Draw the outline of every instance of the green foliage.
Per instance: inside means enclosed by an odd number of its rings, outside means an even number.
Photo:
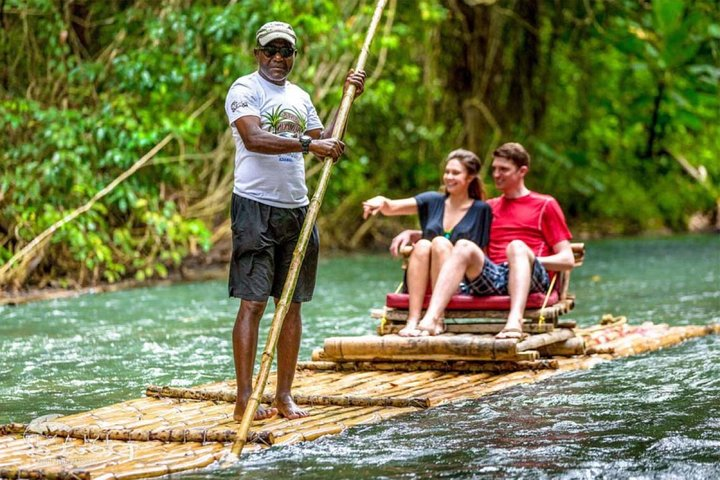
[[[552,145],[552,148],[536,148],[537,173],[541,176],[540,189],[556,193],[563,204],[567,205],[574,216],[605,226],[601,228],[614,233],[633,233],[664,226],[682,231],[690,214],[699,211],[712,211],[715,200],[698,186],[696,180],[685,174],[676,158],[683,155],[697,165],[704,165],[715,179],[720,178],[720,160],[711,153],[720,151],[719,130],[716,120],[720,105],[718,94],[718,40],[712,34],[719,21],[715,8],[708,2],[685,3],[677,0],[643,3],[628,1],[602,7],[594,13],[599,17],[581,45],[560,45],[554,49],[553,68],[559,76],[549,89],[550,105],[542,130],[534,134],[542,138],[540,145]]]
[[[398,198],[438,187],[445,154],[456,147],[472,148],[484,158],[498,142],[514,140],[526,143],[534,158],[530,187],[557,195],[571,221],[581,221],[602,232],[623,233],[663,227],[682,230],[692,212],[713,210],[718,193],[720,136],[717,114],[720,109],[720,21],[715,2],[674,0],[556,3],[534,0],[508,5],[426,0],[398,3],[391,24],[381,26],[367,65],[369,80],[365,93],[352,109],[346,137],[346,158],[337,164],[320,219],[325,245],[342,244],[360,228],[359,203],[378,192]],[[271,18],[290,22],[297,32],[299,53],[290,79],[310,92],[325,122],[340,102],[342,79],[357,57],[374,2],[322,0],[284,1],[61,2],[9,0],[3,3],[0,37],[0,166],[0,263],[48,227],[90,199],[170,133],[174,136],[160,160],[146,165],[86,213],[57,231],[29,280],[38,283],[53,277],[62,285],[163,276],[189,256],[210,248],[211,233],[228,217],[225,209],[203,210],[204,203],[224,204],[230,196],[220,179],[231,177],[232,152],[219,151],[228,128],[220,99],[199,119],[188,122],[188,115],[208,98],[223,99],[232,80],[254,70],[254,32]],[[708,179],[703,185],[685,173],[678,157],[704,168]],[[264,119],[277,130],[282,117]]]
[[[188,111],[177,107],[197,103],[196,95],[207,95],[206,88],[192,88],[206,75],[204,59],[197,55],[194,32],[181,33],[187,22],[199,19],[200,11],[175,14],[169,9],[156,16],[133,7],[123,12],[109,12],[99,5],[87,17],[116,14],[117,30],[110,35],[102,26],[93,35],[111,42],[124,39],[108,59],[84,59],[85,53],[72,54],[72,32],[64,44],[58,41],[68,30],[53,2],[35,2],[31,7],[37,18],[26,34],[27,44],[44,43],[47,48],[32,53],[24,70],[19,67],[7,81],[9,88],[0,104],[0,127],[4,131],[2,164],[10,180],[4,183],[3,202],[0,206],[0,231],[8,233],[0,247],[0,256],[6,260],[14,250],[87,201],[140,158],[169,132],[178,139],[171,151],[199,143],[204,132],[199,122],[186,122]],[[167,275],[167,266],[177,266],[191,249],[209,249],[209,227],[180,213],[171,198],[183,198],[182,190],[193,186],[196,178],[187,164],[149,166],[134,175],[90,211],[64,227],[53,236],[46,259],[37,270],[41,275],[58,278],[68,275],[78,284],[101,280],[116,281],[128,274],[147,277]],[[24,98],[13,94],[13,83],[24,75],[29,84],[37,83],[37,92]],[[37,63],[46,59],[52,74],[59,77],[56,82],[47,82]],[[128,31],[143,30],[130,46]],[[60,88],[61,95],[53,96],[53,90]],[[87,44],[87,50],[99,47],[95,44]],[[148,44],[163,48],[146,49]]]

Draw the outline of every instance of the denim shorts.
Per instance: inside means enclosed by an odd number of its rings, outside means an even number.
[[[307,211],[307,207],[289,208],[274,207],[241,197],[233,193],[231,209],[232,251],[229,276],[229,296],[252,301],[266,301],[271,296],[277,298],[281,296],[293,254]],[[319,246],[319,238],[317,227],[313,227],[292,299],[293,302],[306,302],[312,299],[315,285]]]
[[[465,279],[466,285],[465,289],[467,293],[476,296],[501,295],[508,295],[509,267],[507,262],[498,265],[486,258],[481,274],[473,280]],[[548,273],[543,265],[536,260],[533,265],[532,276],[530,288],[530,292],[546,292],[550,282]]]

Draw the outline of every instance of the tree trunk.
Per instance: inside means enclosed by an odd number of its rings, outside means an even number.
[[[502,139],[502,133],[518,123],[526,125],[530,134],[538,128],[545,110],[544,85],[535,86],[541,59],[539,33],[541,12],[538,0],[530,0],[514,3],[508,8],[493,3],[472,5],[456,0],[448,0],[448,6],[453,14],[444,27],[442,42],[445,47],[444,68],[448,72],[447,91],[454,92],[455,100],[453,108],[461,112],[465,128],[462,143],[483,157]]]

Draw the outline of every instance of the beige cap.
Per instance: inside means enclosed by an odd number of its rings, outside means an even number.
[[[259,45],[264,46],[273,40],[278,39],[287,40],[294,48],[296,41],[296,36],[292,27],[287,23],[276,21],[272,21],[262,26],[256,33],[256,39]]]

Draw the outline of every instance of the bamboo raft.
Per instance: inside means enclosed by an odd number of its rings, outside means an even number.
[[[479,398],[519,384],[536,382],[563,372],[590,368],[600,362],[668,347],[694,337],[720,332],[720,325],[672,327],[649,323],[631,327],[623,317],[608,317],[599,325],[583,329],[557,329],[550,333],[531,336],[521,342],[493,340],[490,335],[448,334],[433,338],[401,339],[395,336],[326,339],[324,347],[313,353],[313,362],[300,362],[293,389],[295,400],[310,411],[309,417],[292,420],[277,417],[253,423],[243,454],[257,452],[272,446],[313,440],[325,435],[337,434],[353,426],[378,422],[445,403]],[[57,418],[44,417],[28,424],[14,423],[0,426],[0,478],[71,479],[128,479],[153,477],[210,466],[225,456],[236,438],[237,424],[232,418],[235,395],[235,381],[225,381],[187,389],[149,386],[144,397],[89,411]],[[267,391],[274,391],[275,377],[271,376]],[[271,402],[273,396],[265,395],[262,401]]]

